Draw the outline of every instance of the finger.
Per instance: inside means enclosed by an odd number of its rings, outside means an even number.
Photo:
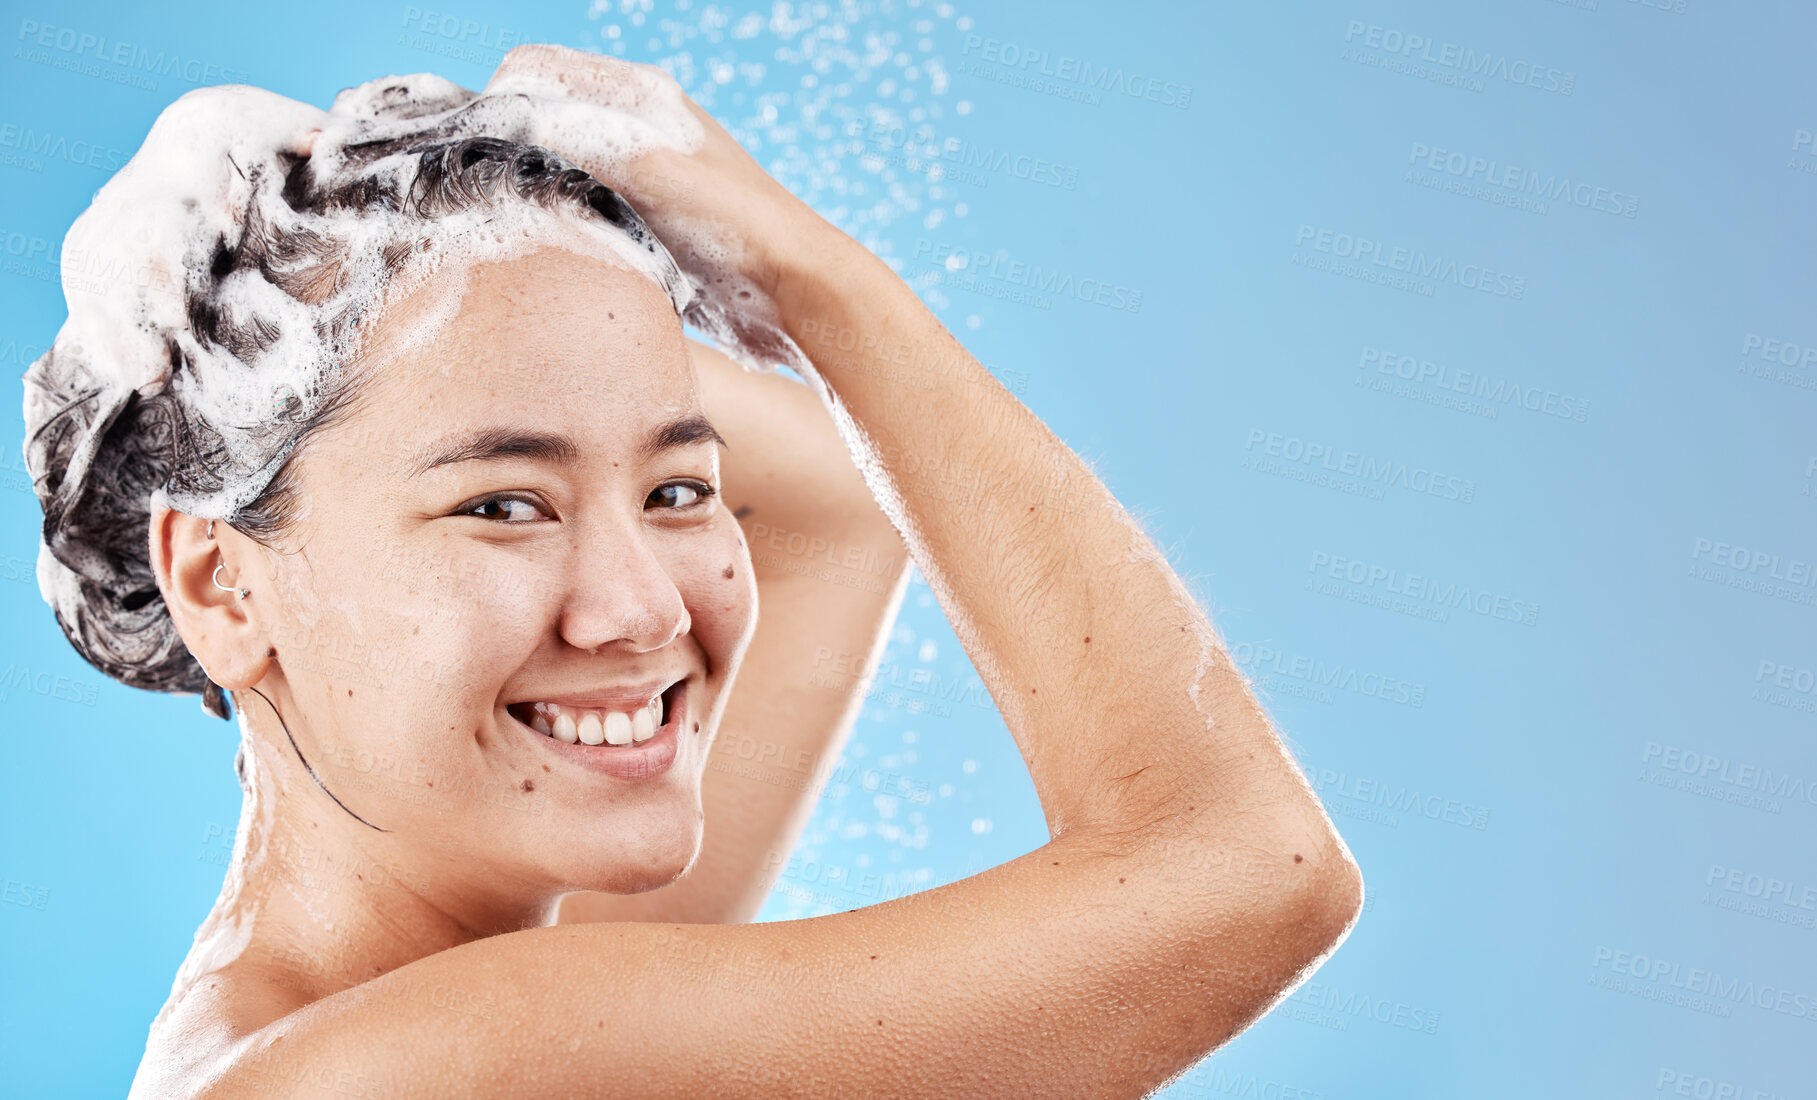
[[[554,99],[577,99],[597,105],[635,111],[640,106],[665,102],[680,91],[680,86],[665,69],[552,44],[527,44],[513,48],[500,63],[486,89],[487,93],[523,93]]]

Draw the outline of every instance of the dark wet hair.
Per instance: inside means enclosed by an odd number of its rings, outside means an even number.
[[[149,559],[148,528],[153,493],[192,500],[268,474],[262,492],[224,518],[233,527],[267,546],[294,521],[299,502],[291,464],[311,436],[345,416],[361,396],[353,372],[340,372],[307,406],[294,394],[274,393],[271,413],[260,425],[230,425],[243,453],[249,439],[260,456],[253,469],[228,446],[221,426],[185,399],[182,385],[166,385],[152,396],[110,387],[78,348],[59,344],[26,372],[27,462],[44,515],[39,573],[47,597],[68,588],[77,596],[51,600],[64,633],[87,662],[122,684],[156,691],[201,694],[205,711],[227,719],[228,702],[181,640],[162,600]],[[227,304],[222,280],[249,271],[299,302],[318,306],[352,277],[350,243],[334,235],[330,215],[388,211],[424,228],[382,249],[385,279],[402,268],[433,221],[462,211],[519,204],[574,213],[622,231],[659,258],[666,288],[680,313],[689,293],[679,269],[637,214],[613,190],[547,148],[494,136],[448,136],[445,128],[341,146],[325,179],[310,156],[279,154],[281,209],[248,204],[238,238],[217,240],[202,278],[193,259],[187,268],[186,323],[197,344],[251,364],[281,336],[277,319]],[[350,308],[318,325],[337,347],[362,319]],[[171,380],[196,369],[174,338],[168,342]],[[407,88],[401,106],[382,109],[393,118],[411,115]]]

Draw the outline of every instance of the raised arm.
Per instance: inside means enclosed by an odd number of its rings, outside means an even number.
[[[691,171],[745,234],[758,284],[772,291],[786,328],[812,356],[861,468],[939,596],[1021,749],[1048,819],[1053,840],[1025,856],[947,886],[831,917],[755,925],[579,924],[497,935],[436,954],[314,1004],[252,1036],[217,1095],[292,1095],[307,1081],[257,1065],[347,1066],[373,1095],[696,1097],[1142,1097],[1218,1047],[1281,998],[1342,940],[1361,907],[1361,875],[1208,621],[1161,555],[1081,461],[982,369],[888,268],[788,196],[713,125],[706,150],[654,166],[670,176]],[[541,47],[507,57],[606,81],[625,63]],[[481,1012],[432,1007],[436,990],[485,997]]]

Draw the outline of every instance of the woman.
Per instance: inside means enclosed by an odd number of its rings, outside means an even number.
[[[71,323],[27,379],[28,454],[47,515],[39,581],[83,656],[123,682],[239,706],[244,810],[226,883],[153,1028],[133,1096],[603,1096],[1145,1096],[1257,1019],[1341,943],[1359,912],[1362,882],[1349,854],[1205,618],[1163,558],[1081,461],[976,363],[888,268],[785,192],[658,70],[548,46],[514,49],[480,100],[430,77],[380,82],[344,95],[331,116],[249,89],[175,105],[71,242],[146,251],[131,293],[71,294]],[[875,549],[905,542],[953,621],[1026,760],[1054,839],[1028,855],[953,884],[842,915],[747,925],[799,827],[807,796],[758,792],[708,765],[721,726],[792,761],[837,746],[856,703],[809,684],[808,639],[842,638],[871,655],[900,595],[900,573],[880,596],[798,577],[748,547],[732,508],[750,520]],[[754,365],[793,362],[814,392],[688,345],[682,315]]]

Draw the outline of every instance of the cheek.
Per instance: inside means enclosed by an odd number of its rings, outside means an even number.
[[[757,594],[749,553],[737,522],[729,515],[722,515],[709,532],[686,540],[686,545],[679,547],[670,573],[688,610],[693,634],[718,664],[728,664],[737,659],[749,641],[756,622]]]
[[[344,561],[318,563],[307,579],[294,569],[285,590],[286,628],[273,633],[281,663],[300,701],[314,710],[326,696],[336,727],[424,742],[428,734],[461,725],[472,714],[464,695],[487,690],[486,672],[515,666],[518,652],[535,644],[536,617],[523,614],[527,595],[519,573],[517,585],[499,582],[504,572],[437,552],[415,552],[374,541]],[[332,576],[335,583],[314,584],[312,579]]]
[[[535,651],[549,628],[550,584],[522,563],[472,553],[451,561],[440,557],[406,583],[392,586],[385,592],[383,611],[366,615],[375,640],[408,657],[412,666],[398,688],[420,712],[434,712],[439,705],[447,709],[449,722],[471,712],[468,701],[490,699],[504,670],[517,669]]]

